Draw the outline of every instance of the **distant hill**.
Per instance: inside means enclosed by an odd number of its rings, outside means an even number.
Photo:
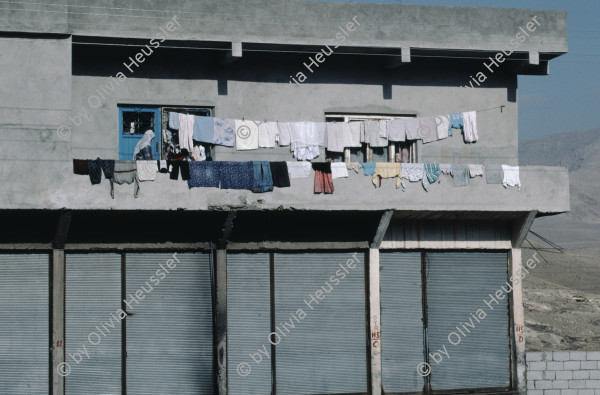
[[[519,161],[521,166],[530,165],[561,166],[569,167],[571,207],[571,212],[565,216],[578,222],[600,223],[600,170],[600,129],[570,132],[553,135],[531,140],[519,141]]]

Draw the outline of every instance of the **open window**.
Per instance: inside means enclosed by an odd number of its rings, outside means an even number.
[[[326,157],[332,159],[336,162],[399,162],[414,163],[417,161],[416,148],[416,140],[408,140],[405,142],[389,142],[388,147],[370,147],[368,143],[363,143],[362,147],[346,147],[343,153],[331,152],[326,152]],[[345,114],[326,114],[326,122],[345,122],[375,120],[390,120],[400,118],[409,118],[415,116],[403,115],[394,116],[386,115]]]
[[[147,130],[152,130],[156,136],[160,136],[160,115],[159,108],[155,107],[131,106],[119,107],[119,160],[133,160],[135,147],[144,135]],[[153,155],[157,160],[161,151],[161,139],[155,137],[151,145]]]

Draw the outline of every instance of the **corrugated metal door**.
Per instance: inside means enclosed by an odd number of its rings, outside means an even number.
[[[422,297],[421,252],[382,252],[380,254],[380,279],[381,329],[382,373],[382,384],[385,392],[415,392],[423,390],[424,379],[417,371],[417,366],[424,361],[424,341],[422,313]]]
[[[358,261],[354,260],[352,252],[337,253],[275,253],[275,334],[270,336],[274,343],[279,343],[276,347],[276,391],[281,394],[308,394],[363,393],[367,391],[367,348],[365,298],[364,256],[362,252],[356,254]],[[347,260],[353,268],[347,268]]]
[[[429,352],[433,353],[445,346],[450,359],[443,354],[443,360],[439,363],[431,361],[432,372],[431,377],[432,390],[509,387],[510,383],[509,316],[508,296],[499,301],[498,305],[492,302],[493,311],[483,302],[491,299],[489,295],[506,286],[507,274],[507,253],[452,252],[426,253]],[[480,308],[486,316],[476,314]]]
[[[251,254],[247,253],[228,253],[227,258],[227,349],[228,371],[228,392],[233,395],[248,395],[271,394],[271,346],[267,337],[270,332],[270,255],[266,253]]]
[[[0,394],[49,394],[49,254],[7,254],[0,257]]]
[[[121,353],[122,325],[118,312],[121,308],[121,254],[66,254],[66,310],[65,343],[66,361],[71,367],[71,373],[65,379],[65,393],[75,395],[84,394],[121,394]]]
[[[175,256],[181,262],[173,261],[172,253],[126,253],[126,278],[127,300],[132,306],[126,310],[133,315],[127,317],[126,336],[127,360],[126,359],[127,391],[128,395],[201,394],[212,394],[212,367],[213,331],[210,258],[208,253],[180,253]],[[137,303],[130,301],[140,289],[144,298]],[[177,266],[171,269],[167,265],[167,261]],[[165,273],[159,264],[165,267],[169,273]]]

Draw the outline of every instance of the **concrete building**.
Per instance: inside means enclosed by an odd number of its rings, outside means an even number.
[[[535,218],[569,211],[568,172],[564,168],[520,167],[521,190],[486,183],[485,177],[472,178],[467,187],[455,187],[447,174],[427,191],[411,182],[404,192],[387,179],[377,189],[361,170],[336,181],[333,195],[314,194],[312,177],[291,179],[291,186],[266,193],[189,186],[159,173],[154,182],[142,182],[136,199],[130,186],[115,186],[113,200],[108,179],[92,186],[88,177],[73,174],[73,159],[126,159],[146,128],[157,130],[155,152],[165,153],[168,112],[173,110],[232,119],[315,122],[416,117],[477,111],[478,142],[466,145],[458,129],[450,138],[425,144],[416,139],[408,146],[412,163],[518,165],[518,75],[547,75],[551,59],[567,52],[566,13],[561,11],[256,0],[228,1],[115,2],[70,0],[7,2],[0,6],[0,142],[0,217],[3,223],[0,241],[0,393],[15,394],[169,394],[500,393],[526,393],[521,284],[517,281],[531,263],[521,257],[521,244]],[[244,151],[216,145],[206,147],[215,161],[295,161],[288,146]],[[395,144],[377,149],[364,146],[333,157],[336,161],[368,162],[394,160]],[[319,163],[329,156],[321,146]]]

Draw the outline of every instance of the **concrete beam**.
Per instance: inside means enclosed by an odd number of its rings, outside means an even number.
[[[80,250],[93,251],[98,251],[115,250],[119,251],[130,250],[158,250],[156,249],[171,250],[175,249],[178,250],[208,250],[211,248],[211,244],[207,242],[189,243],[179,243],[168,242],[164,243],[118,243],[96,244],[91,243],[71,244],[66,244],[64,249],[67,251],[76,251]]]
[[[226,270],[227,261],[226,250],[222,249],[218,249],[215,253],[215,263],[216,285],[215,300],[214,304],[215,308],[215,318],[214,331],[216,363],[215,370],[216,383],[217,391],[214,392],[220,395],[227,395],[227,299],[227,268]]]
[[[521,248],[522,244],[524,241],[538,213],[538,212],[534,210],[525,215],[520,219],[513,221],[512,240],[512,248]]]
[[[526,368],[525,341],[525,330],[522,282],[514,282],[510,299],[512,315],[510,332],[511,336],[511,345],[512,353],[511,357],[512,363],[512,388],[520,394],[527,394]],[[521,270],[521,249],[514,247],[509,255],[509,270],[510,276],[514,276],[514,278],[521,278],[517,271]]]
[[[232,63],[242,58],[242,43],[240,42],[232,42],[231,45],[232,47],[230,51],[228,51],[224,58],[221,62],[223,64],[227,64]]]
[[[382,391],[382,373],[381,350],[381,335],[380,296],[380,278],[379,251],[376,247],[369,249],[369,300],[370,322],[370,355],[371,377],[371,395],[381,395]]]
[[[59,374],[59,370],[66,373],[65,369],[69,365],[64,365],[65,359],[64,343],[65,337],[65,255],[64,250],[54,249],[52,257],[52,340],[52,367],[52,395],[65,395],[65,383],[64,376]]]
[[[382,215],[379,225],[376,231],[375,235],[371,244],[371,248],[379,248],[391,221],[394,211],[392,210],[386,210]]]
[[[267,250],[312,249],[318,250],[321,249],[362,249],[369,248],[369,242],[363,241],[365,242],[272,242],[267,241],[263,242],[235,243],[228,243],[227,250]]]

